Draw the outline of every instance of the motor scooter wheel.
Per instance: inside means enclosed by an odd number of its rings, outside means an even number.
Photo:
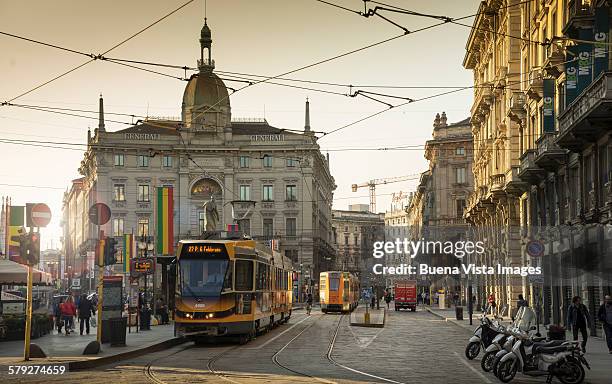
[[[482,358],[481,361],[481,367],[485,372],[489,372],[493,369],[493,365],[497,351],[492,351],[494,352],[486,352]]]
[[[476,342],[470,342],[466,347],[465,351],[465,355],[469,360],[473,360],[479,354],[480,350],[480,343]]]
[[[570,358],[565,361],[563,368],[562,366],[563,371],[567,372],[569,374],[557,376],[562,383],[567,384],[578,384],[582,383],[585,377],[585,372],[580,362],[573,358]]]
[[[510,382],[515,376],[517,371],[518,367],[515,360],[510,359],[505,361],[500,362],[495,373],[498,379],[503,382],[506,383]]]

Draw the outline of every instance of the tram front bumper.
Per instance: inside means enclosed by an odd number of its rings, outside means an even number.
[[[175,323],[177,336],[185,337],[194,336],[217,336],[234,335],[247,334],[253,331],[254,327],[252,322],[247,322],[207,323],[206,324],[182,323],[179,322]]]

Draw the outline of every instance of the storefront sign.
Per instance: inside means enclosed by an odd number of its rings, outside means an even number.
[[[125,133],[124,135],[124,139],[127,140],[150,141],[153,140],[160,140],[161,136],[160,134],[140,133]]]
[[[552,79],[543,79],[543,107],[542,111],[543,117],[543,132],[555,132],[555,115],[554,111],[555,97],[555,81]]]
[[[592,54],[594,63],[593,74],[593,78],[597,77],[602,72],[608,70],[608,57],[609,23],[609,7],[604,6],[595,8],[595,20],[593,40],[595,41]]]
[[[284,141],[285,139],[283,134],[271,134],[267,135],[251,135],[250,139],[255,142],[260,141],[266,142],[277,141]]]

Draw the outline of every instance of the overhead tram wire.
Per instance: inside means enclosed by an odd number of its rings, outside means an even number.
[[[91,119],[97,119],[96,117],[79,115],[62,112],[62,109],[57,107],[33,106],[20,105],[4,102],[3,105],[8,105],[18,107],[27,108],[39,111],[46,112]],[[346,125],[329,132],[314,132],[316,133],[320,133],[324,136],[351,126],[387,111],[388,109],[386,109],[365,117],[355,122]],[[476,86],[469,86],[447,92],[444,92],[425,97],[420,99],[413,100],[412,102],[425,100],[460,91],[465,89],[476,88]],[[530,80],[524,80],[508,83],[501,87],[494,87],[492,83],[496,81],[495,80],[486,85],[482,85],[482,87],[497,88],[507,88],[524,83]],[[579,59],[575,58],[570,60],[553,65],[554,68],[577,60]],[[106,120],[112,122],[129,125],[134,125],[130,123],[112,120]],[[300,130],[286,129],[282,129],[282,131],[295,132],[303,132]],[[517,77],[521,77],[520,73],[506,76],[505,78]],[[389,109],[396,108],[410,103],[411,102],[400,104],[390,108]],[[122,114],[124,115],[132,117],[142,117],[142,116],[127,114]],[[155,123],[149,120],[146,124],[156,125]],[[88,111],[88,113],[97,113],[97,111]],[[121,114],[108,112],[111,114],[121,115]],[[49,109],[58,109],[56,110],[47,110]],[[65,108],[63,110],[71,110]]]
[[[195,1],[196,0],[189,0],[163,16],[135,33],[124,39],[99,55],[95,56],[103,56],[121,46],[159,23]],[[67,75],[97,60],[97,58],[92,58],[60,74],[18,95],[6,101],[11,102],[35,91]],[[48,46],[55,48],[60,48],[50,44]],[[39,43],[33,39],[29,41]]]

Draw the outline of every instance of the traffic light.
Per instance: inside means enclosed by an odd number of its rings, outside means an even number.
[[[19,235],[15,236],[11,236],[11,241],[18,242],[19,244],[19,252],[22,262],[26,262],[28,259],[27,254],[28,256],[29,236],[22,227],[19,230]]]
[[[114,238],[110,237],[109,237],[105,239],[104,248],[104,265],[112,265],[117,263],[116,254],[116,246],[117,242]]]
[[[40,259],[40,233],[31,232],[28,234],[27,255],[27,259],[30,265],[34,265],[38,264]]]

